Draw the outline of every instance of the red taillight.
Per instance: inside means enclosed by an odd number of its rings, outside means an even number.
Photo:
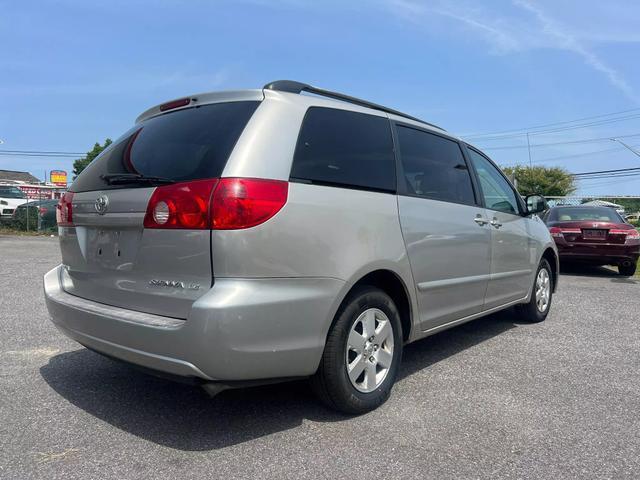
[[[631,243],[635,241],[640,240],[640,232],[635,229],[611,229],[609,232],[610,234],[625,235],[625,243]]]
[[[41,216],[45,214],[48,210],[48,209],[44,207],[40,207],[39,209],[39,213]]]
[[[562,230],[558,227],[550,227],[549,230],[551,234],[551,236],[557,238],[561,238],[563,237]]]
[[[220,230],[242,229],[259,225],[272,217],[286,204],[288,193],[288,183],[284,181],[243,178],[223,178],[219,182],[215,190],[212,201],[212,228]]]
[[[549,230],[552,236],[552,237],[561,238],[566,234],[574,235],[578,235],[581,234],[581,230],[578,228],[568,228],[554,227],[550,227]]]
[[[58,226],[73,226],[73,212],[72,203],[74,192],[65,192],[60,198],[56,208],[56,218]]]
[[[144,220],[144,228],[169,229],[206,229],[210,228],[222,230],[241,229],[257,226],[274,216],[286,204],[288,192],[288,183],[284,181],[237,178],[224,178],[193,181],[157,187],[149,201]]]
[[[144,220],[144,228],[173,229],[206,229],[210,228],[209,206],[212,192],[218,181],[217,179],[209,179],[196,181],[177,183],[156,188],[149,201]]]

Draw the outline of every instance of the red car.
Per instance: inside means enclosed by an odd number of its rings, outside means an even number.
[[[622,218],[613,208],[593,206],[561,206],[551,208],[544,214],[543,219],[547,225],[556,243],[561,261],[569,261],[582,262],[594,265],[617,265],[620,275],[627,276],[634,275],[640,253],[640,232],[631,225],[625,222]]]

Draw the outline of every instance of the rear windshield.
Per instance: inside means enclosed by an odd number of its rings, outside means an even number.
[[[0,197],[6,198],[23,199],[27,197],[22,190],[17,187],[7,186],[0,186]]]
[[[145,121],[131,129],[94,160],[76,179],[69,190],[76,192],[121,188],[134,188],[137,184],[109,185],[102,179],[100,175],[130,173],[156,177],[162,177],[177,181],[185,181],[219,177],[240,135],[259,104],[256,100],[205,105],[164,114]]]
[[[621,217],[613,208],[607,207],[559,207],[551,210],[547,221],[554,222],[588,221],[602,221],[616,223],[622,223],[624,222]]]

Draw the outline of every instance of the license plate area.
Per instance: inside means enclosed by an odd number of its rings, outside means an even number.
[[[124,229],[122,230],[94,228],[87,230],[87,249],[88,259],[91,263],[95,264],[104,269],[127,271],[132,269],[141,238],[139,229]]]
[[[607,230],[603,229],[582,229],[582,235],[585,240],[606,240],[607,236]]]

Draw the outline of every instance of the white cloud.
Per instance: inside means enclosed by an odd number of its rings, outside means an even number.
[[[557,41],[557,47],[574,53],[582,57],[586,64],[605,76],[613,86],[617,88],[634,101],[639,101],[633,90],[620,73],[608,65],[593,52],[583,45],[572,33],[546,14],[538,7],[527,0],[513,0],[515,4],[533,14],[547,36]]]
[[[594,52],[592,45],[601,41],[634,42],[640,40],[640,36],[633,30],[620,31],[600,29],[601,33],[592,33],[579,28],[575,29],[557,20],[537,5],[528,0],[513,0],[511,5],[502,5],[500,9],[487,10],[486,3],[471,3],[467,1],[435,0],[425,3],[414,0],[385,0],[383,5],[398,18],[424,28],[437,28],[433,17],[444,17],[452,20],[482,38],[489,47],[490,53],[501,55],[538,49],[554,49],[568,51],[582,58],[586,65],[604,76],[610,84],[635,102],[640,103],[640,99],[621,73],[609,65]],[[570,11],[564,10],[565,17],[573,18]],[[580,5],[575,5],[575,9],[580,9]],[[582,24],[586,20],[580,17]]]

